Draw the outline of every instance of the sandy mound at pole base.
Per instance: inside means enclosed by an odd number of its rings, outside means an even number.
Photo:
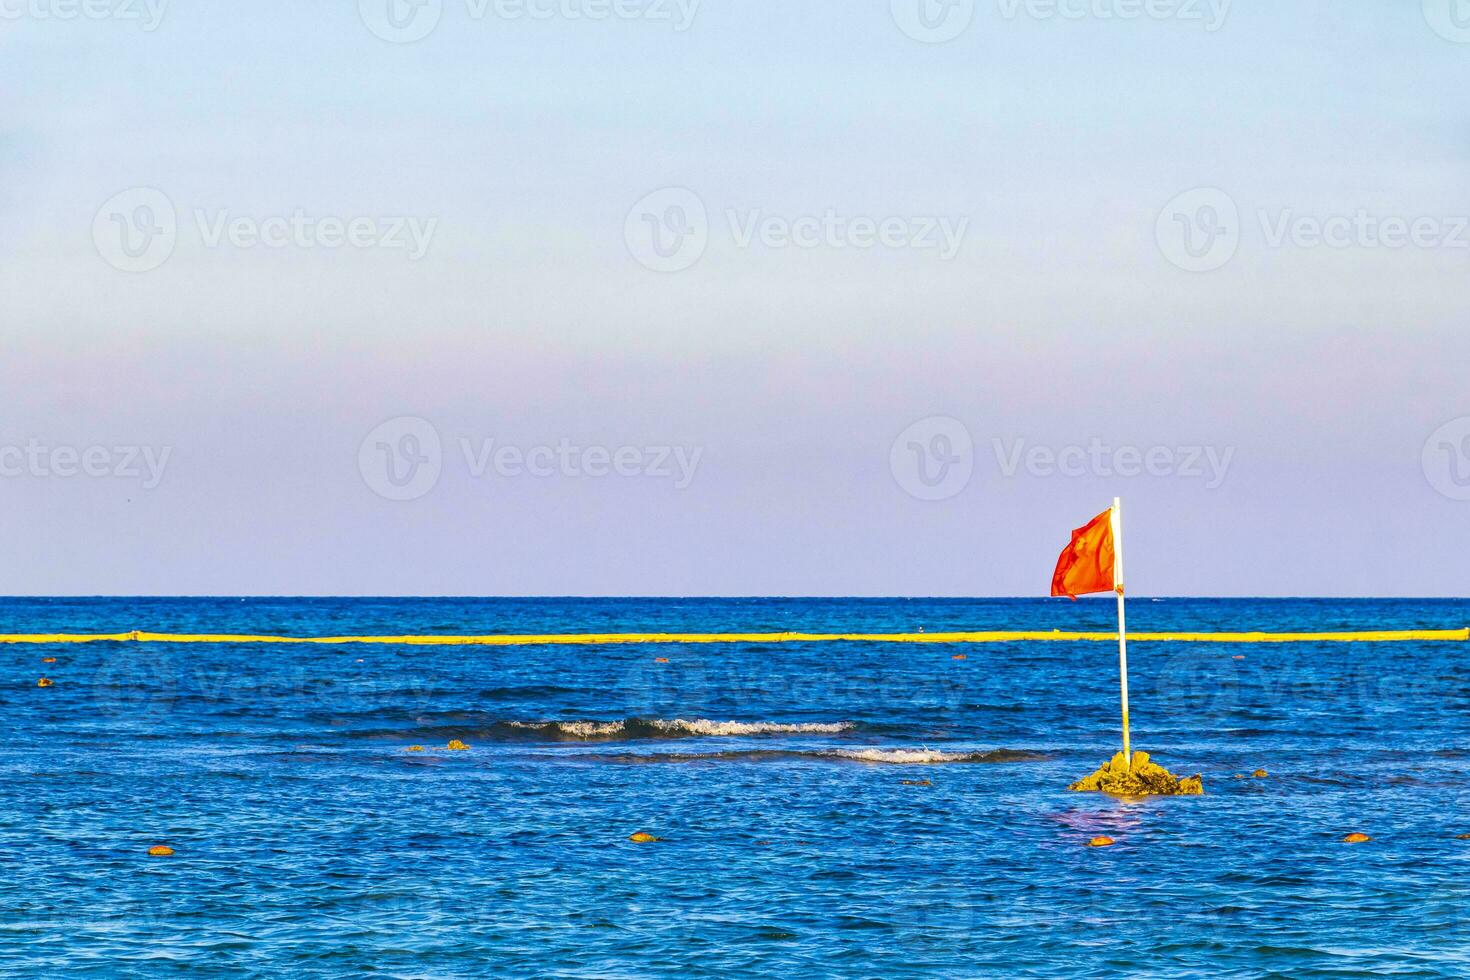
[[[1151,761],[1147,752],[1134,752],[1131,770],[1127,764],[1124,755],[1120,752],[1093,774],[1071,785],[1069,790],[1083,792],[1101,792],[1123,796],[1178,795],[1203,795],[1202,777],[1198,775],[1181,779]]]

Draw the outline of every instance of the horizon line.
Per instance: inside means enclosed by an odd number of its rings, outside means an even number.
[[[710,600],[793,601],[1017,601],[1021,600],[1060,603],[1079,601],[1112,602],[1113,595],[1082,596],[1075,600],[1062,596],[1030,595],[862,595],[806,594],[799,595],[725,594],[650,595],[636,594],[451,594],[300,593],[296,594],[249,593],[220,594],[210,593],[151,593],[129,594],[81,593],[0,594],[0,601],[59,599],[96,600],[330,600],[334,599],[389,600],[523,601],[527,600],[626,601],[706,601]],[[1444,595],[1171,595],[1135,594],[1127,597],[1137,600],[1188,601],[1470,601],[1470,596]]]

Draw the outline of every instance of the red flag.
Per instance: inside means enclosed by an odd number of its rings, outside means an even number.
[[[1112,530],[1112,509],[1096,517],[1085,526],[1073,532],[1070,544],[1061,553],[1053,576],[1051,596],[1067,595],[1074,600],[1079,595],[1114,591],[1115,586],[1114,567],[1114,546]]]

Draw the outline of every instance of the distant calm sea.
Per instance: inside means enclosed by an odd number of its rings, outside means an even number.
[[[1203,773],[1207,796],[1127,803],[1065,790],[1118,749],[1116,648],[1107,644],[894,645],[858,644],[473,648],[106,645],[2,648],[0,775],[0,976],[536,977],[849,977],[1470,975],[1470,839],[1470,731],[1470,644],[1137,645],[1131,649],[1134,741],[1179,775]],[[0,599],[0,632],[224,632],[314,634],[1112,628],[1110,600],[720,600]],[[1133,630],[1291,630],[1457,628],[1470,625],[1470,600],[1129,600]],[[1119,841],[1106,851],[1083,846],[1099,833]],[[1373,835],[1371,844],[1339,844],[1353,830]],[[626,839],[640,830],[665,840],[640,846]],[[173,858],[147,857],[152,844],[172,845]],[[441,751],[451,738],[470,744],[467,754]],[[1263,766],[1267,779],[1235,779]]]

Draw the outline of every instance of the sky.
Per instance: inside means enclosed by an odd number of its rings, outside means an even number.
[[[1043,595],[1068,532],[1123,497],[1130,591],[1147,595],[1465,596],[1470,505],[1470,7],[1460,1],[980,0],[342,0],[225,5],[186,0],[0,0],[0,594],[739,595]]]

